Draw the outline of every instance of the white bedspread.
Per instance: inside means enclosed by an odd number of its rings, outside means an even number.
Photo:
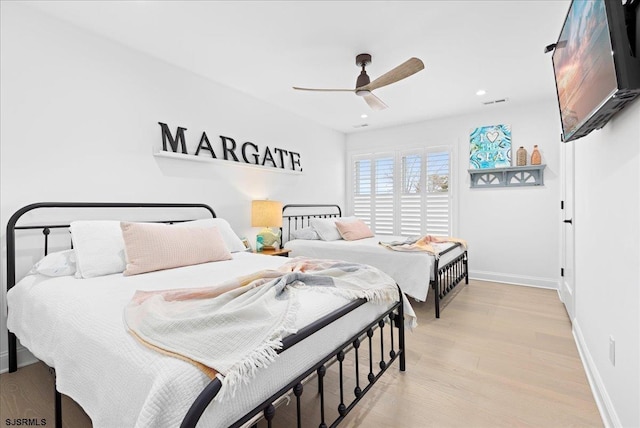
[[[162,355],[143,346],[124,330],[123,309],[137,290],[158,290],[181,287],[202,287],[262,269],[273,269],[286,262],[285,258],[234,252],[233,260],[126,277],[119,274],[89,279],[76,279],[72,277],[47,278],[39,275],[27,276],[7,294],[9,310],[7,326],[34,355],[56,369],[58,390],[77,401],[92,419],[94,427],[175,427],[179,425],[190,405],[209,381],[206,375],[187,362]],[[285,352],[267,370],[261,369],[253,383],[239,387],[234,399],[223,402],[213,401],[203,416],[199,426],[212,427],[225,427],[250,410],[293,377],[300,373],[321,355],[347,339],[358,328],[362,328],[389,305],[366,304],[336,322],[333,327],[324,329]],[[300,292],[300,303],[304,309],[299,312],[296,328],[301,327],[345,304],[347,300],[337,295]]]
[[[420,301],[426,301],[429,289],[429,280],[434,278],[433,265],[434,257],[426,253],[420,253],[396,252],[383,247],[378,242],[403,241],[406,237],[383,235],[378,235],[373,237],[354,241],[339,240],[333,241],[309,240],[293,240],[286,243],[284,248],[291,249],[290,257],[304,256],[308,257],[337,259],[360,263],[368,264],[378,268],[392,277],[401,288],[404,293]],[[441,256],[439,263],[440,267],[462,253],[462,249],[458,248]],[[453,245],[452,243],[434,244],[441,251]]]

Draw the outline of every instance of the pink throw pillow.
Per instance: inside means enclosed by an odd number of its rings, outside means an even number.
[[[142,273],[210,262],[231,259],[231,254],[225,244],[221,234],[217,227],[196,228],[178,227],[172,227],[164,224],[120,222],[125,245],[126,263],[125,276],[134,275]]]
[[[368,226],[361,220],[357,219],[356,221],[346,222],[340,222],[336,221],[335,224],[340,234],[344,240],[350,241],[357,240],[365,238],[373,237],[374,235]]]

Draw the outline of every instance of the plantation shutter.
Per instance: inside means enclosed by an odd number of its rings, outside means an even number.
[[[360,156],[355,158],[352,164],[353,172],[353,214],[368,224],[375,234],[393,234],[394,230],[394,168],[394,156],[392,155]]]
[[[426,233],[431,235],[444,236],[451,236],[450,217],[450,197],[449,188],[450,164],[449,153],[444,151],[426,152],[426,179],[427,183],[426,202]]]
[[[390,153],[379,153],[353,156],[351,164],[352,172],[351,199],[353,214],[367,223],[376,235],[390,235],[413,236],[428,234],[439,236],[451,236],[451,196],[449,188],[450,172],[450,154],[448,149],[434,149],[430,148]]]
[[[373,205],[374,216],[373,217],[373,231],[377,234],[386,234],[390,235],[394,234],[394,175],[394,156],[375,159],[374,175],[375,183],[375,197]]]
[[[354,185],[353,194],[353,207],[354,215],[362,220],[369,225],[371,225],[372,211],[372,159],[357,159],[353,164],[353,170],[354,174],[353,181]]]
[[[401,170],[402,178],[400,198],[400,227],[399,234],[405,236],[422,235],[422,213],[424,184],[423,173],[423,161],[422,156],[418,153],[409,153],[401,156]]]

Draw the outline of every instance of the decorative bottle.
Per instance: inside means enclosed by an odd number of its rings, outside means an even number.
[[[519,166],[526,166],[527,162],[527,153],[526,149],[522,146],[520,146],[516,153],[516,165]]]
[[[540,165],[541,163],[541,155],[538,149],[538,146],[536,145],[535,144],[531,155],[531,165]]]

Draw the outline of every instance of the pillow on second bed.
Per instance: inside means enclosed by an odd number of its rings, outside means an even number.
[[[355,217],[342,217],[338,218],[310,218],[310,226],[313,227],[321,239],[325,241],[331,241],[338,240],[342,239],[342,238],[336,226],[336,221],[347,222],[352,222],[358,219]]]
[[[291,239],[310,240],[319,240],[320,238],[318,234],[315,229],[311,227],[304,228],[291,231]]]
[[[232,258],[220,232],[217,227],[192,228],[188,227],[174,227],[163,224],[121,222],[122,235],[125,243],[126,265],[125,276],[215,261],[228,260]]]
[[[359,219],[355,220],[356,221],[346,222],[336,221],[336,226],[340,234],[344,240],[350,241],[373,237],[374,235],[367,224],[363,221]]]

